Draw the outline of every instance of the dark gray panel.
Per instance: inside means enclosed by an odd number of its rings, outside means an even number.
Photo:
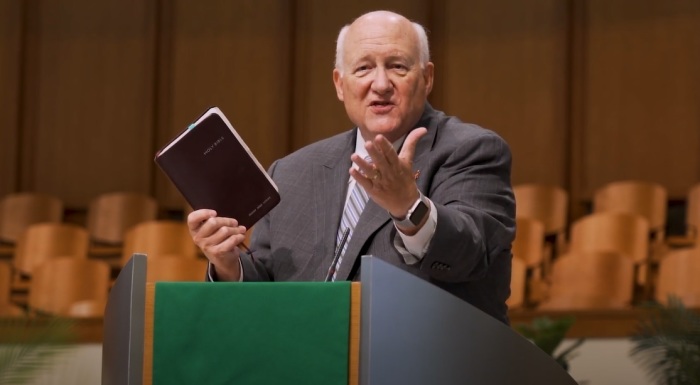
[[[577,384],[566,371],[540,349],[507,326],[451,294],[377,258],[363,256],[361,267],[362,287],[360,381],[361,385],[424,385],[428,384],[445,385],[513,385],[556,385]]]
[[[146,256],[142,254],[135,254],[121,271],[114,285],[111,289],[104,317],[104,332],[102,358],[102,385],[141,385],[143,380],[144,328],[145,306],[146,270]]]

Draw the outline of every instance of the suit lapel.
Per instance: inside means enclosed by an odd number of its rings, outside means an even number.
[[[315,271],[314,276],[315,280],[323,280],[331,263],[334,252],[337,229],[343,209],[349,176],[347,171],[351,166],[350,156],[354,151],[356,130],[352,130],[347,139],[343,139],[343,144],[333,148],[329,147],[328,156],[314,165],[313,175],[317,183],[313,183],[314,189],[312,197],[316,197],[314,204],[316,223],[314,230],[316,247],[315,252],[320,255],[323,262]]]

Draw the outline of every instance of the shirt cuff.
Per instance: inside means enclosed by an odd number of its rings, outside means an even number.
[[[218,282],[218,277],[214,266],[210,261],[208,264],[207,273],[210,282]],[[238,282],[242,282],[243,280],[243,270],[242,263],[239,262],[240,273]]]

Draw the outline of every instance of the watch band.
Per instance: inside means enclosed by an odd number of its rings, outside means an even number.
[[[417,227],[422,222],[426,215],[428,215],[430,208],[430,204],[427,198],[423,194],[419,192],[420,196],[416,201],[411,207],[404,218],[398,218],[390,215],[395,224],[403,228],[408,228]]]

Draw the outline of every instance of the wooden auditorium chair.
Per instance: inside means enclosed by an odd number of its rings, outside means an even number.
[[[659,244],[664,241],[667,216],[667,191],[661,184],[631,180],[629,181],[619,181],[610,183],[594,191],[593,213],[608,212],[615,212],[635,214],[640,215],[649,222],[649,230],[653,244]]]
[[[166,256],[147,257],[147,282],[168,281],[177,281],[200,282],[205,280],[208,263],[206,259],[200,258],[184,258],[178,255],[164,255]]]
[[[193,258],[197,257],[197,247],[193,242],[186,224],[180,221],[160,220],[142,222],[128,230],[125,237],[121,261],[124,266],[135,252],[145,254],[149,257],[155,257],[169,255],[179,255],[186,258]]]
[[[87,214],[87,227],[91,242],[90,255],[96,256],[109,255],[121,256],[121,249],[127,229],[143,222],[156,220],[158,207],[157,202],[153,197],[145,194],[133,192],[112,192],[99,195],[90,202]]]
[[[22,233],[23,233],[29,225],[46,222],[59,223],[63,220],[64,208],[63,202],[58,198],[46,194],[25,192],[7,195],[0,200],[0,245],[0,253],[10,255],[14,252],[14,247]]]
[[[11,302],[11,291],[12,273],[10,265],[4,262],[0,262],[0,317],[15,316],[20,316],[24,315],[24,311],[19,307],[15,305]]]
[[[545,249],[549,259],[555,258],[559,254],[564,252],[566,248],[566,239],[568,215],[568,194],[563,188],[556,186],[544,184],[531,183],[515,185],[513,189],[516,201],[516,217],[523,218],[528,218],[538,220],[543,223],[546,238]]]
[[[55,258],[44,262],[36,270],[31,282],[29,293],[29,309],[33,312],[41,314],[48,314],[60,316],[87,316],[98,317],[102,316],[107,298],[110,282],[110,268],[105,262],[87,259],[65,258]],[[89,314],[76,309],[76,304],[84,304],[87,303],[99,304],[103,307],[93,307],[93,312]]]
[[[556,260],[553,264],[550,288],[547,299],[539,305],[539,309],[554,310],[580,310],[613,309],[627,308],[632,304],[634,284],[634,264],[632,260],[618,252],[608,251],[571,251]]]
[[[526,286],[525,293],[525,301],[527,305],[534,304],[538,302],[544,294],[545,289],[547,285],[546,280],[550,270],[550,261],[545,253],[544,248],[545,231],[543,223],[538,220],[521,217],[516,218],[516,233],[512,245],[513,260],[522,262],[526,268],[525,276],[526,274],[525,282]]]
[[[700,183],[699,183],[690,188],[687,194],[685,216],[685,228],[686,226],[685,236],[679,236],[667,237],[667,242],[670,247],[696,247],[700,244],[697,241],[700,228]]]
[[[15,288],[19,290],[27,290],[29,281],[33,276],[34,270],[45,261],[57,257],[68,257],[80,259],[86,259],[88,255],[88,249],[89,243],[87,229],[73,224],[59,223],[42,223],[29,226],[19,239],[13,259],[13,266],[15,270]]]
[[[649,294],[649,289],[647,275],[649,271],[648,266],[650,260],[649,229],[648,221],[640,215],[614,212],[603,212],[590,214],[579,219],[572,224],[570,234],[569,251],[578,253],[589,252],[616,252],[629,258],[635,266],[636,281],[639,286],[638,296],[644,297]]]
[[[700,248],[696,247],[670,250],[660,261],[659,266],[659,270],[654,294],[654,298],[661,303],[666,304],[670,295],[680,298],[685,306],[695,308],[700,307]]]
[[[527,285],[526,272],[527,268],[525,263],[523,260],[513,257],[512,262],[510,290],[510,295],[506,302],[509,309],[516,309],[525,307],[526,303],[526,293]]]

